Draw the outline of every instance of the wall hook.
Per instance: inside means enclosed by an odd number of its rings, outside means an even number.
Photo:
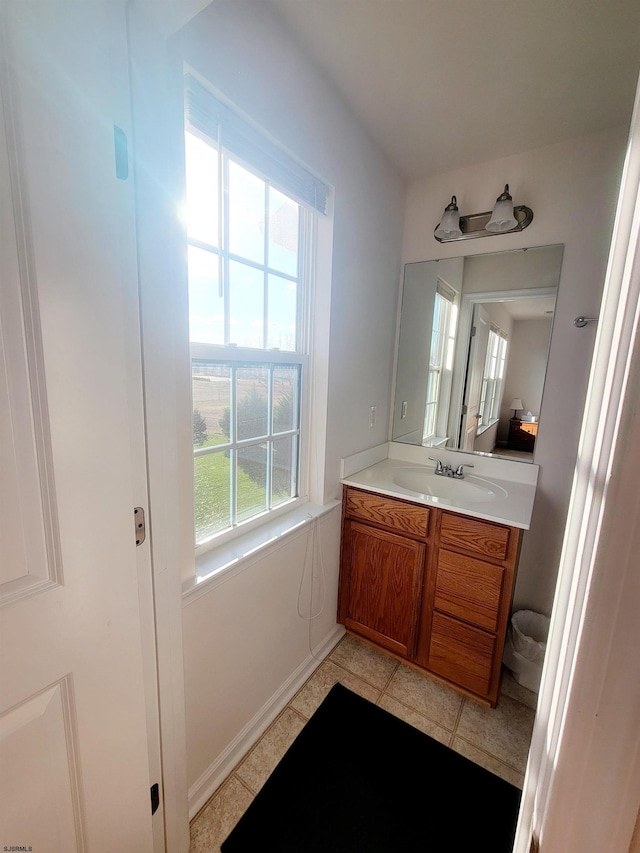
[[[591,318],[580,316],[575,318],[573,322],[574,326],[578,328],[582,328],[590,322],[597,322],[599,318]]]

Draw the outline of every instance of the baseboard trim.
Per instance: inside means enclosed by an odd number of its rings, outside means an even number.
[[[341,625],[336,625],[314,652],[313,656],[309,655],[282,686],[278,689],[212,764],[204,772],[188,790],[189,821],[196,815],[228,775],[260,737],[322,661],[327,656],[344,634],[346,629]]]

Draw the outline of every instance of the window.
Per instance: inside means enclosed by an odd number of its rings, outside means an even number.
[[[302,417],[309,364],[309,262],[315,212],[324,212],[326,187],[188,75],[187,79],[185,144],[190,336],[192,372],[195,536],[197,547],[232,533],[236,528],[295,501],[305,491],[301,455],[305,445]]]
[[[446,435],[448,410],[450,396],[457,321],[456,292],[440,279],[438,279],[434,304],[429,365],[423,434],[423,440],[426,445]]]
[[[481,391],[479,429],[486,428],[498,419],[501,404],[507,347],[507,338],[504,332],[493,326],[489,332],[486,358]]]

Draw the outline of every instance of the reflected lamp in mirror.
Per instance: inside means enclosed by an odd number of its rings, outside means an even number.
[[[446,207],[441,221],[434,230],[434,238],[440,242],[445,242],[510,233],[523,230],[533,221],[533,211],[525,205],[514,206],[512,197],[509,191],[509,185],[505,184],[504,192],[499,195],[492,211],[474,214],[460,215],[457,204],[456,196],[452,197],[451,203]]]
[[[451,200],[451,203],[445,208],[442,219],[435,231],[436,238],[442,240],[450,240],[458,238],[462,233],[460,226],[460,219],[456,196],[454,195]]]
[[[513,398],[508,408],[513,409],[513,414],[512,418],[515,419],[517,416],[517,411],[523,410],[524,407],[521,398]]]

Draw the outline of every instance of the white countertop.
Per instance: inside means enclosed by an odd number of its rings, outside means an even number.
[[[435,467],[434,462],[417,460],[412,452],[409,458],[385,458],[356,471],[352,470],[357,463],[356,456],[344,461],[342,483],[351,486],[448,510],[470,516],[529,530],[536,490],[537,466],[527,465],[530,470],[526,472],[501,465],[494,468],[489,464],[478,465],[479,471],[465,472],[464,480],[441,477],[449,497],[437,497],[400,486],[395,479],[416,471],[419,479],[420,468],[433,475]],[[464,488],[464,484],[486,486],[496,495],[491,499],[474,500],[467,494],[456,495],[458,482],[462,487],[459,492],[471,491]],[[450,459],[430,448],[429,453],[442,459],[443,463],[450,462],[457,464],[467,461],[468,454],[457,454]],[[368,451],[367,461],[376,458]],[[468,461],[476,464],[477,460],[470,457]],[[493,476],[494,470],[500,477]],[[513,471],[513,478],[507,476]]]

